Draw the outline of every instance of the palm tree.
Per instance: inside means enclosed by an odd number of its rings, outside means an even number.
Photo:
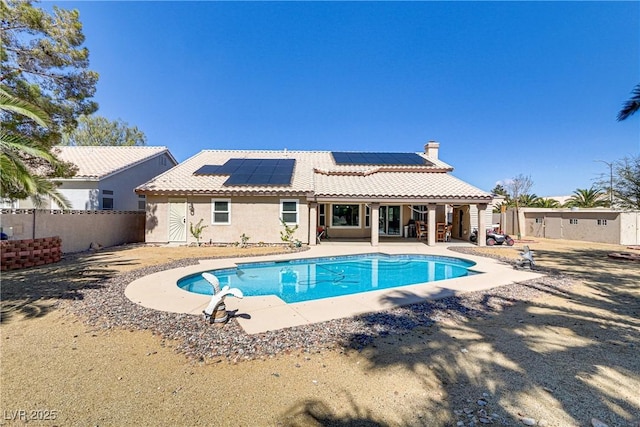
[[[571,197],[567,201],[564,206],[567,207],[591,208],[600,207],[609,207],[610,203],[605,197],[605,194],[602,190],[592,187],[588,189],[576,189]]]
[[[70,203],[63,195],[59,193],[55,184],[51,181],[34,173],[25,162],[25,159],[40,159],[55,169],[59,164],[59,160],[50,153],[40,148],[35,140],[27,137],[8,133],[0,130],[0,198],[20,199],[31,198],[35,206],[42,206],[45,196],[49,197],[64,209],[69,207]],[[46,113],[36,106],[14,97],[0,88],[0,110],[18,113],[33,120],[42,127],[50,126],[51,122]]]
[[[537,203],[540,198],[537,195],[533,194],[522,194],[518,199],[518,205],[521,207],[533,207],[537,206]]]
[[[558,208],[560,207],[560,203],[556,200],[551,198],[538,198],[535,202],[535,207],[544,208]]]
[[[632,95],[630,99],[623,105],[622,110],[618,113],[617,120],[622,121],[626,119],[635,113],[640,109],[640,83],[631,91]]]

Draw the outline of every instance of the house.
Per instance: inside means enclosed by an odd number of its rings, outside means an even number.
[[[367,239],[376,247],[380,236],[399,238],[412,234],[414,220],[427,221],[427,244],[433,245],[444,237],[435,230],[450,219],[452,237],[467,240],[471,229],[469,210],[472,205],[478,210],[479,229],[484,233],[486,212],[492,201],[492,195],[454,177],[451,166],[439,159],[439,143],[430,141],[421,153],[386,153],[311,151],[204,150],[172,169],[137,188],[136,193],[146,196],[147,204],[146,242],[195,242],[189,228],[202,220],[203,229],[201,240],[205,242],[222,243],[239,242],[242,235],[249,237],[249,243],[282,243],[281,234],[285,229],[281,219],[291,228],[297,227],[293,237],[306,245],[318,244],[317,233],[323,229],[331,239]]]
[[[71,210],[108,210],[131,211],[145,210],[145,199],[143,195],[136,194],[134,190],[137,186],[168,170],[177,165],[177,161],[166,147],[158,146],[56,146],[53,151],[59,159],[75,164],[78,169],[76,175],[67,179],[55,179],[60,185],[59,192],[71,202]],[[31,200],[21,200],[12,208],[33,208]],[[55,203],[50,201],[47,208],[60,209]]]

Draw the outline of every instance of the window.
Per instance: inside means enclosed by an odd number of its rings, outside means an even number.
[[[114,208],[114,197],[113,199],[114,191],[112,190],[102,190],[102,210],[113,210]]]
[[[598,219],[597,221],[597,225],[604,226],[608,225],[607,224],[607,220],[605,219]]]
[[[298,200],[281,200],[280,207],[280,217],[285,223],[290,224],[298,224]]]
[[[535,223],[538,224],[542,224],[544,223],[544,219],[542,218],[535,218]]]
[[[578,223],[578,219],[572,218],[573,219],[569,219],[569,224],[573,225],[577,225]]]
[[[166,155],[165,157],[164,155],[160,157],[160,165],[162,166],[166,166],[167,164],[167,160]]]
[[[326,216],[325,205],[323,204],[319,204],[318,207],[318,225],[323,227],[326,226]]]
[[[138,195],[138,210],[145,211],[146,209],[146,195]]]
[[[365,205],[365,228],[370,228],[370,207]]]
[[[427,206],[425,205],[413,205],[411,211],[411,218],[415,221],[424,221],[426,220],[427,210]]]
[[[359,218],[359,205],[332,205],[332,214],[331,225],[334,227],[360,227]]]
[[[212,199],[212,224],[225,225],[230,224],[230,199]]]

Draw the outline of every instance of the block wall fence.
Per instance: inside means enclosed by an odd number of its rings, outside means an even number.
[[[56,236],[60,238],[61,253],[67,253],[80,252],[89,250],[92,243],[98,244],[103,247],[107,247],[131,243],[145,242],[145,212],[139,211],[70,211],[35,209],[0,209],[0,227],[9,237],[8,241],[35,240]]]
[[[8,240],[0,241],[0,270],[3,271],[13,270],[53,263],[60,261],[62,255],[60,238],[59,236],[34,239],[16,240]]]

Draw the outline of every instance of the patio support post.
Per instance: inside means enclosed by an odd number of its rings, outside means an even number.
[[[428,246],[435,246],[436,242],[436,204],[428,204],[427,207],[428,212],[427,223],[427,237],[428,243],[427,241]]]
[[[488,205],[484,203],[477,204],[478,216],[478,223],[477,246],[486,246],[486,227],[487,229],[486,220],[486,210]]]
[[[371,241],[371,245],[375,247],[379,246],[379,232],[378,228],[379,218],[379,213],[380,203],[371,203],[370,206],[371,209],[370,214],[370,219]]]
[[[317,208],[318,202],[310,202],[309,205],[309,245],[314,247],[317,243]]]

